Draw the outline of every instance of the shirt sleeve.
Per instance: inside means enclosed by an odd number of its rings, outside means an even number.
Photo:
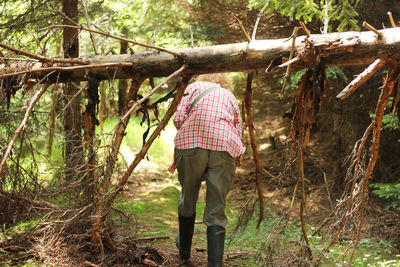
[[[191,85],[190,85],[186,88],[185,93],[180,103],[177,108],[173,122],[177,130],[178,128],[178,131],[186,120],[188,116],[187,115],[187,111],[189,107],[190,103],[190,100],[192,93],[193,90]]]

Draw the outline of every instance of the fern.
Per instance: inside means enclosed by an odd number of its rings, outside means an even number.
[[[400,211],[400,183],[394,184],[374,183],[376,184],[370,184],[373,189],[372,193],[373,193],[380,197],[384,199],[389,200],[389,204],[385,205],[385,209],[395,209],[399,211]]]

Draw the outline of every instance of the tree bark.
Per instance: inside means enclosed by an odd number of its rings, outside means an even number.
[[[275,66],[280,64],[284,61],[283,57],[288,57],[292,47],[291,43],[282,38],[272,40],[257,40],[250,43],[241,43],[182,49],[173,50],[183,56],[177,57],[168,53],[157,51],[143,52],[130,55],[121,55],[95,56],[82,59],[87,65],[80,66],[79,69],[72,69],[60,72],[60,76],[56,73],[48,79],[53,81],[62,80],[87,80],[87,68],[92,68],[88,71],[99,80],[120,79],[129,79],[135,74],[139,74],[144,77],[160,77],[167,76],[183,64],[189,65],[184,75],[191,74],[226,72],[240,72],[259,69],[266,69],[269,65]],[[400,46],[400,28],[382,29],[383,37],[379,39],[373,31],[361,32],[352,32],[334,33],[326,35],[316,34],[308,36],[301,36],[296,38],[295,57],[293,65],[307,66],[313,64],[316,52],[327,66],[332,65],[342,66],[370,64],[385,53],[399,58]],[[30,77],[41,77],[51,71],[51,67],[44,70],[41,62],[34,65],[30,64]],[[5,73],[15,72],[27,69],[25,64],[15,64],[8,67],[0,66],[0,78],[4,77]],[[68,64],[54,63],[53,66],[68,66]],[[96,66],[94,65],[109,63],[107,67],[103,65]]]
[[[64,116],[65,146],[65,177],[67,181],[71,181],[77,179],[79,172],[78,172],[84,164],[83,152],[81,134],[81,121],[80,100],[80,96],[74,97],[79,89],[73,86],[70,81],[65,83],[64,88],[65,104],[68,104],[68,108],[65,109]],[[78,31],[76,29],[65,28],[63,38],[64,58],[75,58],[79,57]],[[63,11],[65,15],[77,22],[78,10],[78,0],[63,0]],[[64,23],[71,24],[69,20],[65,19]]]
[[[123,109],[125,102],[127,89],[128,87],[128,83],[126,79],[120,79],[118,85],[118,114],[121,116],[123,113]],[[127,52],[128,47],[128,43],[124,41],[121,41],[120,44],[120,54],[126,54]],[[122,30],[123,35],[127,35],[128,33],[128,31],[126,27],[125,26]]]

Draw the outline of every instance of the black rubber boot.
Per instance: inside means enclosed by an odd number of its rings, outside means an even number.
[[[179,233],[176,240],[176,245],[179,251],[180,257],[185,260],[190,258],[191,249],[193,233],[194,232],[195,214],[191,217],[186,217],[179,215]]]
[[[208,261],[208,267],[221,267],[223,258],[224,248],[225,232],[225,228],[222,227],[217,225],[212,225],[214,226],[209,226],[207,229],[207,239]]]

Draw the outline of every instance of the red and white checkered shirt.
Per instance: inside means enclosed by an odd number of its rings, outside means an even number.
[[[221,151],[227,151],[234,159],[240,156],[245,152],[245,147],[241,140],[241,120],[240,111],[235,96],[229,91],[219,86],[218,84],[209,82],[194,82],[185,89],[185,94],[178,107],[174,119],[174,124],[178,131],[174,140],[176,149],[189,149],[199,147],[212,150]],[[197,96],[207,89],[216,86],[220,87],[210,92],[201,98],[201,100],[194,106],[189,114],[186,113]],[[173,165],[168,169],[173,173],[174,167]]]

